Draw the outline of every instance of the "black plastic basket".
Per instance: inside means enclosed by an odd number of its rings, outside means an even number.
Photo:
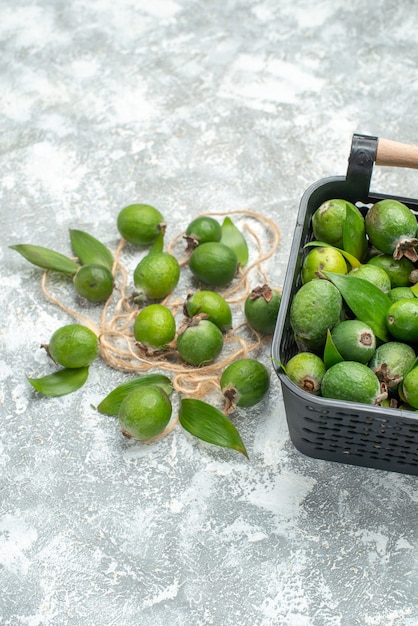
[[[284,364],[298,351],[289,322],[290,304],[295,293],[301,285],[300,272],[305,252],[304,245],[313,238],[311,220],[313,213],[324,201],[336,198],[343,198],[356,204],[361,203],[365,206],[385,198],[393,198],[402,201],[415,212],[418,208],[418,200],[402,197],[370,193],[370,183],[377,152],[378,138],[355,134],[353,138],[346,176],[330,177],[321,180],[308,187],[301,200],[283,290],[281,304],[272,345],[272,354],[274,366],[282,387],[285,410],[291,441],[301,453],[314,458],[402,473],[418,475],[418,413],[399,409],[392,409],[358,403],[352,403],[329,399],[308,394],[290,381],[277,362]],[[403,165],[397,162],[384,164]]]

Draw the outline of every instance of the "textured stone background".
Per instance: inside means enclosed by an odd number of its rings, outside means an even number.
[[[203,211],[254,209],[275,220],[282,233],[281,245],[267,268],[273,284],[282,285],[300,197],[309,184],[325,176],[344,174],[353,131],[418,144],[416,121],[418,42],[418,16],[414,2],[344,0],[206,0],[95,0],[3,0],[0,9],[1,335],[0,388],[0,623],[5,626],[77,625],[124,626],[415,626],[418,621],[417,568],[417,478],[313,460],[299,454],[289,440],[279,384],[274,377],[267,401],[236,418],[251,459],[201,443],[177,429],[165,439],[148,447],[124,441],[113,418],[99,415],[93,406],[126,377],[98,361],[81,391],[57,400],[35,395],[24,375],[41,376],[51,367],[40,344],[70,318],[42,296],[39,271],[7,247],[16,243],[35,243],[69,253],[68,228],[86,229],[113,249],[117,246],[116,214],[134,200],[154,204],[165,214],[171,236],[186,226],[185,221]],[[413,171],[376,169],[372,184],[382,192],[417,196],[417,174]],[[269,361],[268,345],[260,358]]]

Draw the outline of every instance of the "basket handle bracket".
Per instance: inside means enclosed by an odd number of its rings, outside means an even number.
[[[358,134],[354,134],[352,140],[351,150],[348,161],[348,166],[346,178],[348,183],[353,185],[362,197],[367,197],[369,192],[374,163],[377,155],[378,141],[378,137]]]

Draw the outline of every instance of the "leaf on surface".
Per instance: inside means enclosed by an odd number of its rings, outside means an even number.
[[[222,232],[221,243],[225,244],[235,252],[235,253],[242,268],[247,264],[249,257],[248,245],[241,231],[240,231],[229,217],[226,216],[222,224]]]
[[[248,454],[240,436],[236,428],[228,418],[219,409],[201,400],[195,399],[183,399],[180,404],[179,417],[180,423],[184,429],[194,436],[202,440],[215,445],[236,450],[248,458]]]
[[[117,416],[119,411],[120,406],[125,397],[133,390],[139,387],[153,385],[158,386],[164,390],[169,395],[171,395],[173,388],[169,378],[161,374],[146,374],[122,384],[110,392],[99,404],[97,409],[100,413]]]
[[[40,378],[27,378],[30,383],[36,390],[44,395],[55,397],[62,396],[73,392],[82,387],[88,378],[89,368],[87,367],[80,368],[66,368]]]
[[[62,254],[53,250],[40,246],[28,244],[18,244],[16,245],[8,246],[12,249],[15,250],[31,263],[42,268],[74,275],[80,267],[78,263]]]
[[[80,230],[74,229],[70,229],[70,238],[73,251],[83,265],[90,264],[96,264],[104,266],[111,271],[112,271],[114,261],[113,256],[109,249],[102,243],[90,234]]]

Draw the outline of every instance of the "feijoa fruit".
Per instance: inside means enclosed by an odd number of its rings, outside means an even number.
[[[391,288],[391,284],[390,277],[383,268],[378,266],[374,265],[368,263],[360,266],[349,271],[349,275],[353,275],[368,281],[372,283],[380,289],[386,294],[390,293]]]
[[[338,248],[343,248],[343,234],[346,217],[346,208],[348,201],[341,199],[331,199],[322,203],[318,209],[314,213],[312,217],[312,229],[316,240],[328,243]],[[353,210],[361,216],[361,214],[355,205],[350,203]]]
[[[372,245],[385,254],[393,255],[394,259],[399,259],[405,256],[414,262],[418,260],[418,256],[414,248],[418,245],[418,239],[416,238],[417,224],[415,216],[405,204],[397,200],[391,199],[385,199],[375,203],[368,211],[365,218],[366,232]]]
[[[185,237],[188,244],[188,249],[193,249],[199,245],[206,242],[220,242],[222,235],[222,228],[220,222],[209,216],[201,216],[193,220],[187,227]]]
[[[323,397],[352,402],[359,402],[369,404],[379,404],[387,394],[381,392],[381,388],[379,380],[372,370],[365,364],[354,361],[342,361],[330,367],[324,375],[321,385],[321,394]]]
[[[189,267],[193,275],[200,281],[208,285],[217,286],[224,286],[231,282],[235,276],[238,266],[238,260],[236,254],[231,248],[220,242],[207,242],[199,245],[191,254],[189,260]]]
[[[390,341],[379,345],[368,365],[378,377],[380,381],[386,384],[389,389],[396,388],[410,369],[411,369],[415,362],[416,356],[415,350],[408,344],[402,342]]]
[[[113,275],[107,267],[97,264],[87,264],[81,266],[73,278],[75,288],[78,294],[92,302],[102,302],[108,299],[112,293],[114,285]]]
[[[322,379],[326,371],[324,361],[316,354],[308,352],[300,352],[290,358],[286,365],[286,374],[292,382],[305,391],[314,395],[320,395]]]
[[[119,213],[117,219],[117,227],[122,237],[129,242],[139,246],[149,246],[155,241],[161,230],[165,228],[163,215],[157,209],[150,205],[146,204],[132,204],[123,208]]]
[[[344,274],[347,273],[347,264],[341,252],[340,251],[330,246],[327,247],[316,247],[309,251],[303,261],[301,273],[302,282],[305,283],[311,280],[323,277],[322,270]]]
[[[407,403],[413,408],[418,409],[418,367],[414,367],[406,374],[404,379],[401,385],[402,392],[402,396]]]
[[[223,393],[228,402],[227,409],[227,413],[236,406],[241,407],[249,407],[253,406],[262,400],[269,388],[270,382],[269,372],[263,363],[254,359],[244,358],[235,361],[226,367],[221,376],[220,381],[220,385]]]
[[[392,255],[379,254],[372,257],[367,263],[367,265],[372,265],[380,267],[387,273],[390,279],[392,288],[399,287],[406,287],[410,285],[412,281],[410,280],[411,272],[413,272],[415,268],[414,264],[408,258],[404,256],[397,260],[394,259]]]
[[[392,337],[399,341],[408,343],[418,341],[418,298],[407,298],[396,301],[387,310],[386,321],[387,328]]]
[[[176,258],[168,252],[159,252],[152,254],[148,254],[139,262],[134,271],[134,284],[136,289],[150,299],[154,300],[163,299],[172,292],[178,283],[180,276],[180,267]]]
[[[302,344],[303,348],[309,351],[318,352],[324,348],[328,329],[332,329],[340,320],[342,309],[342,297],[337,288],[327,280],[320,280],[310,281],[301,286],[295,294],[290,306],[290,323],[297,343]]]
[[[50,339],[49,343],[46,347],[49,354],[56,363],[67,368],[79,368],[89,366],[96,358],[99,354],[99,342],[98,338],[94,332],[86,326],[78,324],[70,324],[59,328],[53,334]]]
[[[344,360],[351,361],[357,361],[364,364],[368,363],[374,354],[376,349],[376,337],[371,327],[367,324],[357,319],[350,319],[339,322],[331,331],[331,336],[335,346]]]
[[[271,288],[265,283],[264,285],[254,288],[246,298],[244,305],[244,312],[247,323],[252,329],[263,334],[272,334],[274,331],[281,301],[281,292],[277,289]]]
[[[213,323],[196,315],[191,321],[187,323],[185,328],[180,331],[177,338],[177,349],[180,356],[185,362],[197,367],[212,361],[219,355],[223,347],[223,335],[219,328]]]
[[[118,418],[122,433],[127,437],[142,441],[148,440],[162,433],[168,424],[170,420],[172,412],[172,405],[168,396],[162,388],[157,386],[143,386],[135,389],[128,394],[122,402],[119,409]]]
[[[212,322],[224,333],[232,327],[232,313],[231,308],[223,296],[216,292],[207,290],[201,290],[188,295],[184,306],[185,314],[191,318],[202,313],[206,315],[208,320]]]
[[[161,304],[150,304],[141,310],[135,319],[134,326],[134,335],[136,340],[147,346],[160,350],[166,348],[169,343],[175,338],[176,326],[174,315],[169,308]]]
[[[409,287],[395,287],[393,288],[392,288],[388,295],[390,300],[394,302],[401,299],[410,298],[414,298],[415,296],[411,288]]]

